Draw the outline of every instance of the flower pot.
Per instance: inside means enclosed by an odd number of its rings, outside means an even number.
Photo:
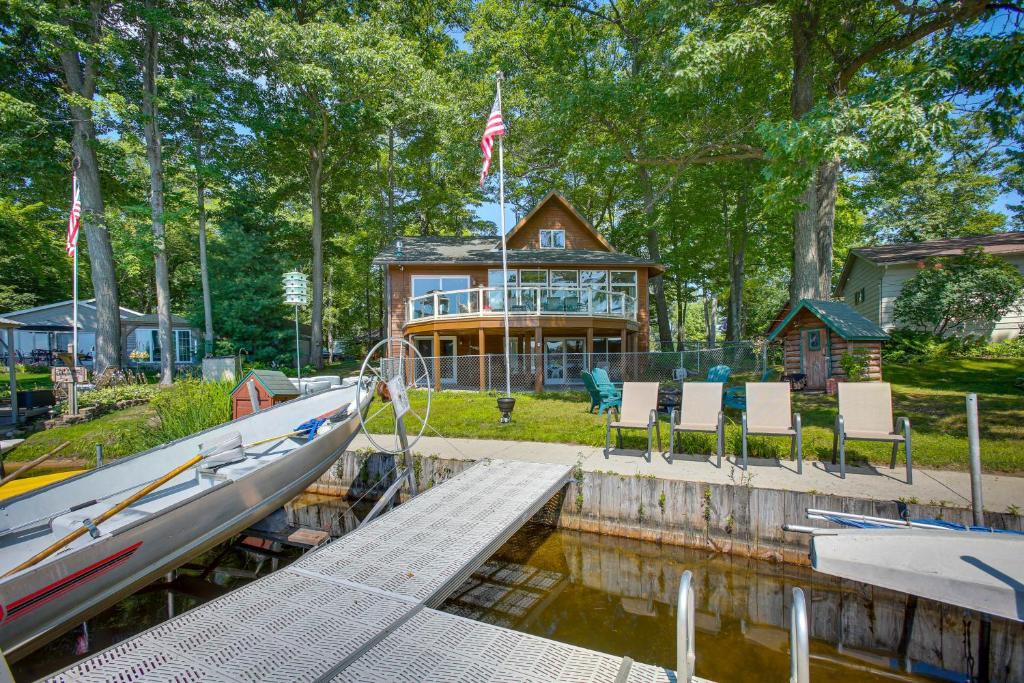
[[[515,398],[509,397],[501,397],[497,399],[497,407],[502,414],[500,422],[504,424],[511,422],[511,414],[514,408],[515,402]]]

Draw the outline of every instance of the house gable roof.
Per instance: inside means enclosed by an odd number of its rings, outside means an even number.
[[[930,257],[960,255],[967,248],[980,247],[988,254],[998,254],[1024,253],[1024,232],[1010,232],[985,235],[979,235],[949,239],[855,248],[851,249],[836,287],[837,294],[841,293],[851,272],[856,258],[861,258],[870,263],[881,266],[919,262]]]
[[[374,260],[374,265],[445,264],[474,265],[501,265],[500,245],[496,249],[493,237],[403,237],[379,253]],[[533,249],[508,249],[507,260],[510,266],[521,267],[533,265],[542,266],[585,266],[590,265],[603,267],[622,266],[636,267],[641,266],[663,273],[664,267],[648,259],[614,251]],[[396,247],[399,240],[402,244],[401,251]]]
[[[807,299],[802,299],[799,303],[768,335],[768,341],[773,341],[789,324],[799,312],[806,309],[823,322],[834,333],[847,341],[856,341],[889,340],[889,335],[876,324],[866,318],[844,302]]]
[[[561,204],[580,225],[586,231],[609,252],[616,252],[611,245],[575,208],[563,195],[556,190],[552,190],[525,216],[506,235],[506,244],[512,243],[514,239],[526,230],[534,217],[544,208],[554,201]],[[500,241],[497,247],[500,248]]]
[[[17,321],[2,317],[0,317],[0,329],[4,329],[15,328],[22,326],[22,323]]]
[[[271,397],[280,396],[297,396],[299,392],[291,381],[281,371],[258,369],[253,369],[248,372],[237,385],[233,388],[231,393],[233,394],[251,378],[255,379]]]

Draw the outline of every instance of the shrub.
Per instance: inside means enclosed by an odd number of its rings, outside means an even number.
[[[972,324],[992,324],[1007,313],[1020,299],[1020,294],[1024,287],[1024,276],[1011,264],[1004,259],[983,252],[981,248],[965,250],[961,255],[928,259],[926,266],[904,285],[895,303],[894,314],[896,319],[906,324],[918,327],[928,327],[937,334]]]
[[[172,386],[157,392],[152,402],[160,421],[160,436],[162,441],[170,441],[223,423],[231,419],[230,394],[233,384],[225,382],[202,382],[192,378],[174,382]]]
[[[858,348],[851,351],[845,352],[840,359],[840,363],[849,382],[859,382],[867,379],[869,359],[869,352],[865,349]]]
[[[889,362],[900,363],[958,358],[993,357],[1008,357],[1017,358],[1024,357],[1024,338],[988,343],[982,338],[970,336],[960,337],[955,336],[943,337],[925,331],[901,329],[889,333],[891,338],[883,347],[883,358]]]
[[[135,384],[123,384],[86,392],[80,392],[79,397],[79,407],[86,407],[93,406],[110,407],[121,401],[142,399],[151,400],[159,388],[156,384],[137,383]]]

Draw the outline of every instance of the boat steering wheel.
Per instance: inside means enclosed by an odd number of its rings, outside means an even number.
[[[398,454],[411,449],[425,433],[431,408],[431,376],[424,358],[412,344],[403,338],[389,337],[377,343],[367,354],[362,364],[357,385],[356,406],[362,406],[368,392],[375,391],[383,405],[367,416],[360,410],[360,428],[371,444],[381,452],[392,454]],[[394,448],[389,448],[379,441],[381,434],[374,435],[367,428],[367,424],[384,413],[390,413]],[[408,392],[409,387],[426,389],[426,406],[422,416],[410,406]],[[419,431],[410,439],[406,436],[404,419],[410,416],[419,422]],[[397,347],[397,355],[388,352]]]

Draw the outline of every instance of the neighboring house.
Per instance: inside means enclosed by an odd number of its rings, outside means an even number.
[[[1024,233],[1017,232],[943,240],[851,249],[836,288],[835,297],[843,300],[861,314],[887,331],[899,325],[894,319],[894,304],[905,283],[916,275],[928,257],[959,255],[968,247],[982,247],[985,252],[1005,259],[1024,273]],[[1021,336],[1024,323],[1024,292],[1021,303],[993,325],[985,327],[976,327],[958,332],[986,336],[994,342]]]
[[[5,317],[22,324],[15,332],[15,346],[20,362],[51,364],[56,362],[54,352],[68,352],[72,340],[73,302],[69,300],[1,314]],[[147,364],[159,364],[160,356],[156,316],[120,307],[121,331],[121,361],[123,365],[136,365],[130,358],[131,351],[145,350],[149,357]],[[91,365],[95,352],[95,345],[97,313],[93,299],[79,301],[79,349],[83,365]],[[175,362],[179,364],[191,364],[195,362],[199,331],[189,325],[188,321],[179,316],[173,316],[173,333],[175,337]],[[6,343],[2,343],[3,355],[7,354]]]
[[[507,248],[510,345],[515,358],[512,371],[520,385],[530,380],[538,390],[543,384],[560,384],[578,375],[571,366],[583,363],[583,352],[602,354],[648,350],[648,279],[665,271],[663,267],[647,259],[617,252],[558,192],[551,192],[506,235]],[[387,306],[386,333],[411,341],[424,356],[443,358],[437,365],[441,384],[467,384],[466,378],[457,379],[456,372],[479,374],[480,387],[484,386],[484,359],[479,357],[479,370],[447,358],[502,353],[503,324],[502,257],[500,237],[404,237],[378,254],[374,263],[384,268]]]

